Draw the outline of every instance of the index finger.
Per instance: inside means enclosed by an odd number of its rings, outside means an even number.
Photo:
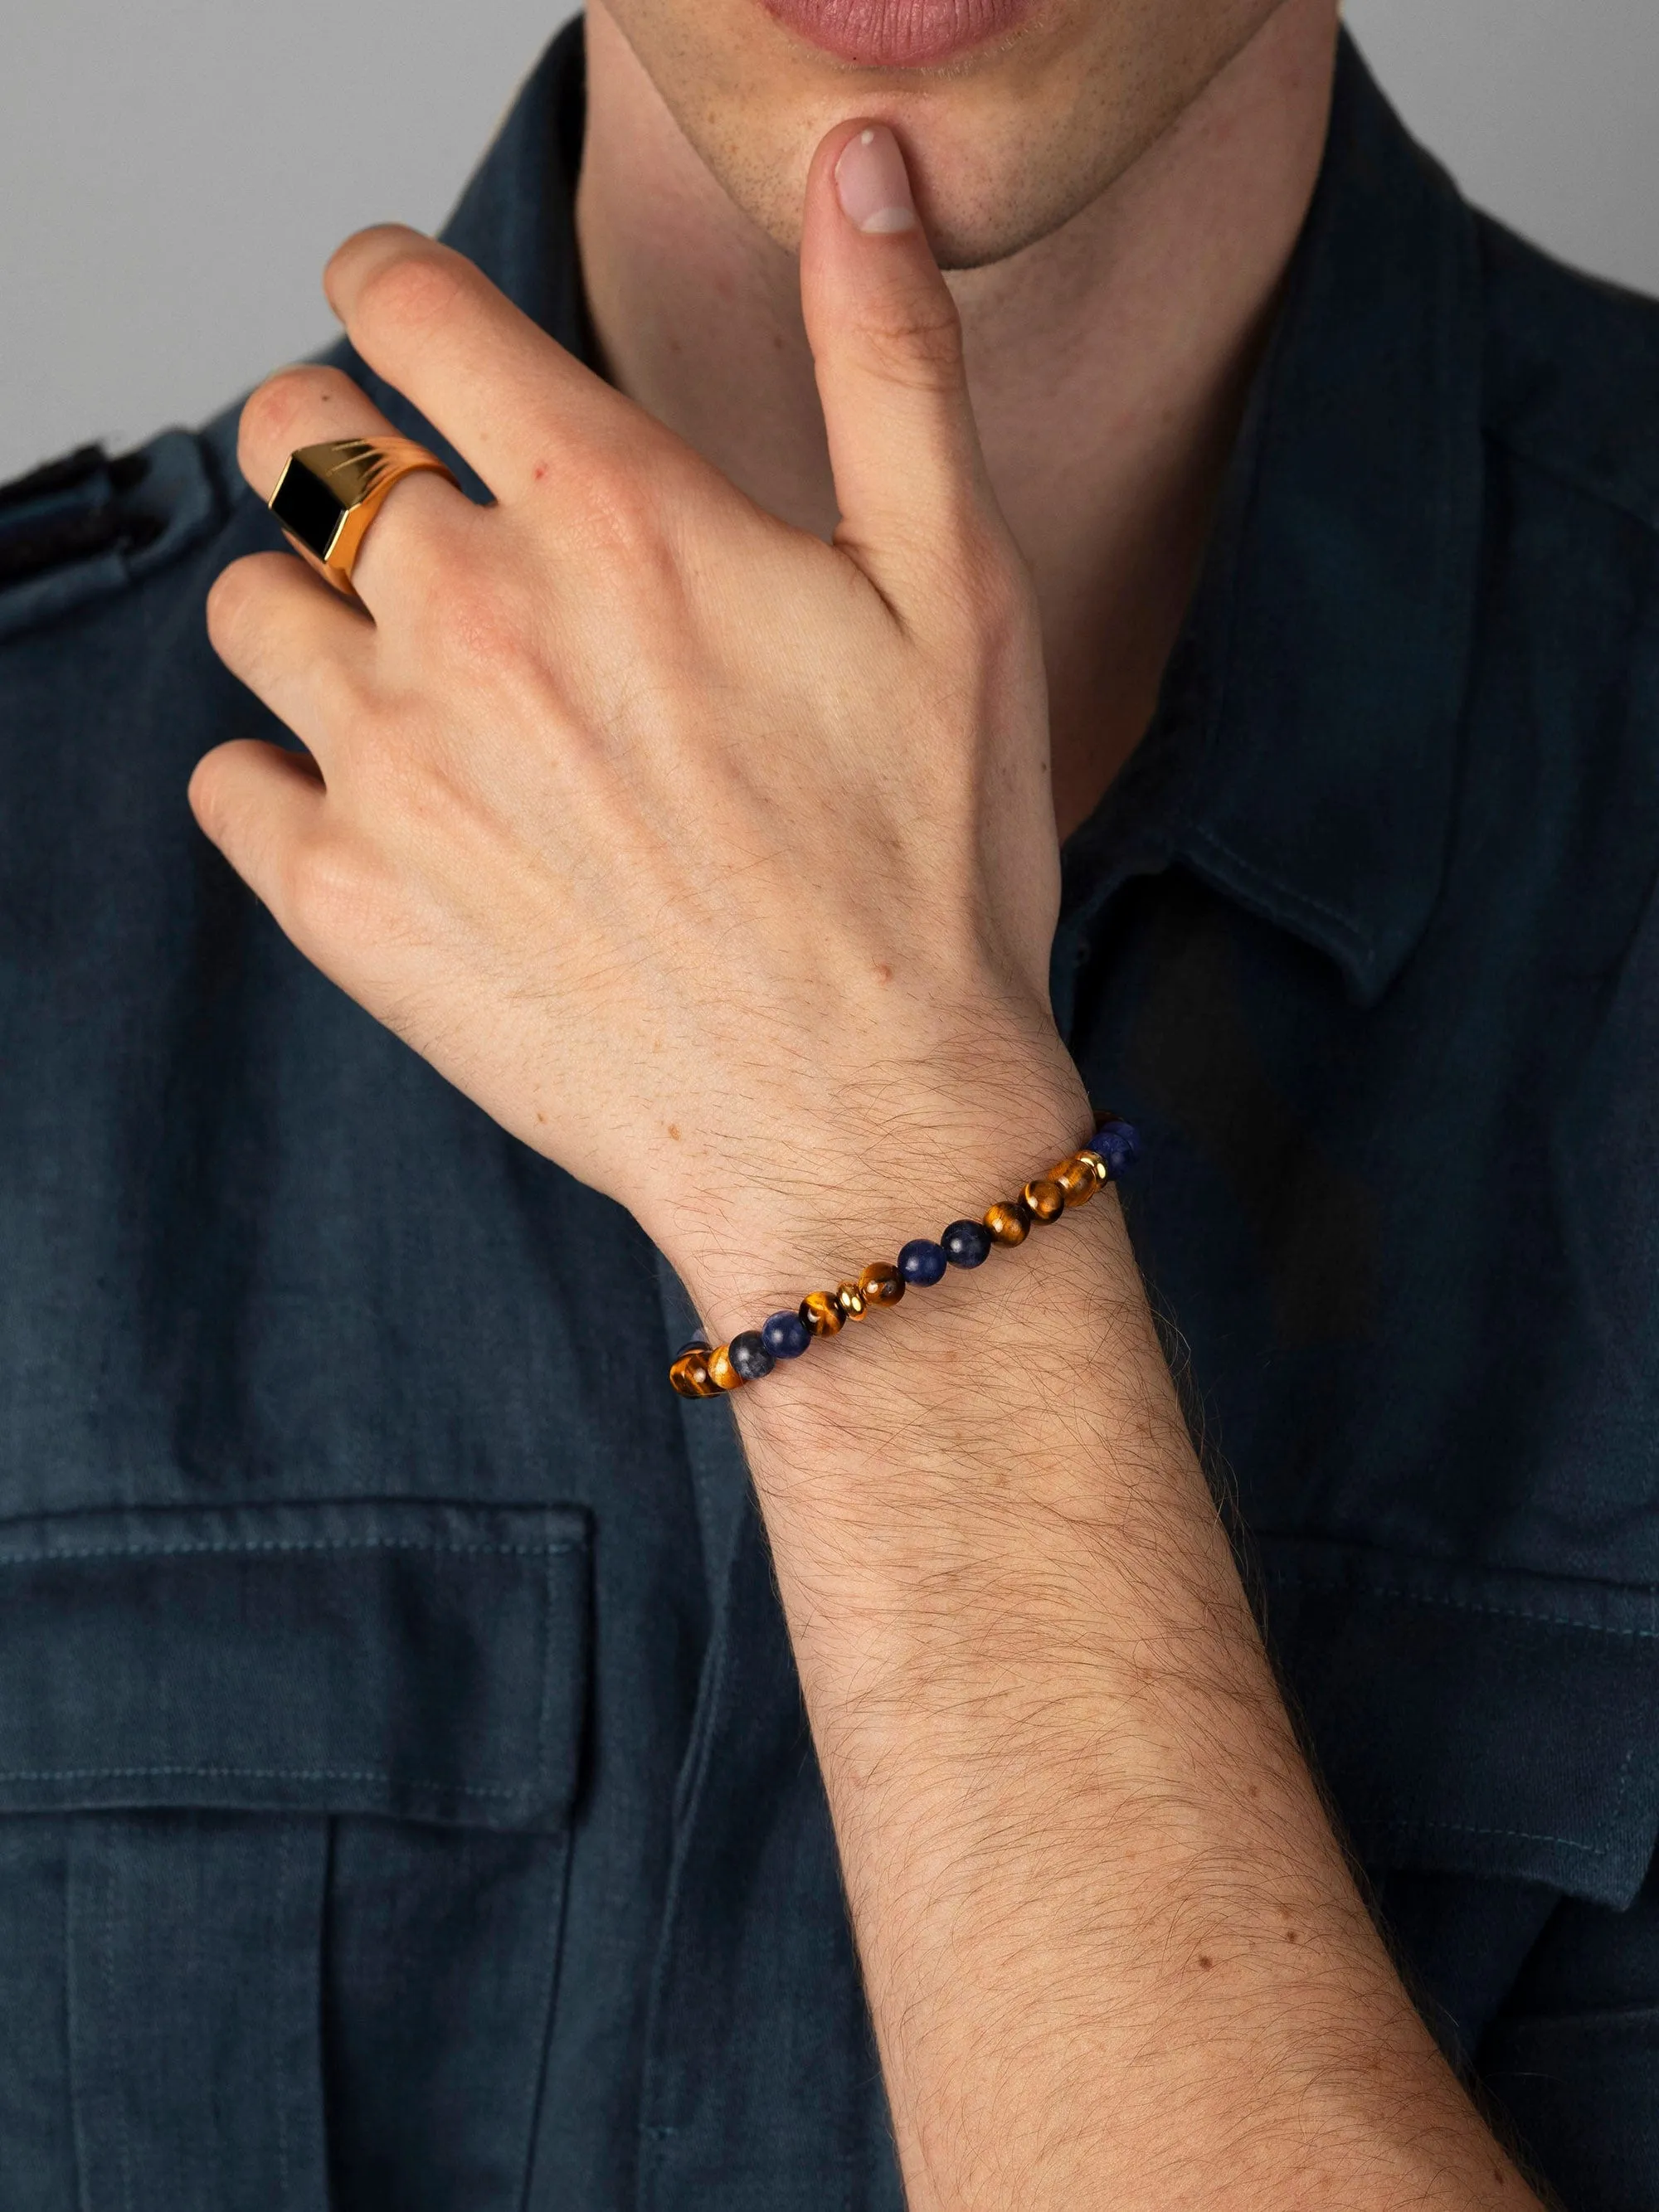
[[[325,290],[358,354],[445,434],[500,501],[508,502],[538,483],[560,451],[574,444],[637,444],[646,418],[520,310],[465,256],[411,229],[390,224],[357,233],[337,249],[325,273]]]

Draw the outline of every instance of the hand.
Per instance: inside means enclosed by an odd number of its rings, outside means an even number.
[[[1042,660],[1031,591],[986,483],[966,390],[955,307],[915,219],[864,230],[855,217],[910,205],[902,160],[890,134],[844,125],[820,147],[808,184],[801,280],[843,521],[830,545],[769,517],[659,425],[577,363],[451,251],[395,228],[360,234],[335,255],[325,282],[354,344],[464,453],[496,501],[482,507],[432,474],[399,483],[372,528],[357,566],[356,609],[298,559],[264,554],[233,563],[211,592],[209,629],[220,655],[304,741],[309,757],[252,741],[222,745],[199,763],[190,792],[199,821],[305,954],[517,1135],[629,1206],[685,1273],[732,1300],[807,1287],[792,1271],[867,1257],[992,1196],[1085,1134],[1087,1105],[1048,1016],[1047,969],[1059,889]],[[267,381],[244,410],[240,461],[263,496],[293,447],[391,427],[337,371],[299,368]],[[830,1225],[872,1244],[821,1249]]]

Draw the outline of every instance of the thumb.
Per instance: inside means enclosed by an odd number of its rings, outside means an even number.
[[[836,541],[856,560],[902,615],[936,588],[951,566],[1006,546],[1006,536],[987,480],[966,384],[959,317],[917,216],[903,154],[886,125],[856,122],[840,125],[820,144],[809,173],[800,254],[803,313],[813,356],[842,521]]]

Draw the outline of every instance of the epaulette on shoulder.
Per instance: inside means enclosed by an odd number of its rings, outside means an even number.
[[[153,542],[162,526],[161,518],[131,508],[125,497],[140,483],[149,466],[142,453],[112,459],[100,445],[92,444],[40,465],[12,482],[0,485],[0,588],[70,561],[85,559],[112,550],[131,551]]]
[[[166,561],[209,529],[220,511],[212,476],[199,440],[184,431],[168,431],[135,453],[112,458],[100,445],[86,445],[0,486],[0,635],[52,618],[84,600],[122,587]]]

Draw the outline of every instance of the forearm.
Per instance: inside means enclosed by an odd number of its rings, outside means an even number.
[[[1292,1735],[1164,1364],[1115,1196],[1109,1194],[966,1279],[952,1278],[735,1401],[767,1523],[836,1826],[914,2212],[971,2205],[1293,2207],[1517,2204],[1527,2195],[1413,2013],[1364,1908]],[[988,1176],[985,1196],[1036,1166],[1029,1122],[952,1144],[952,1172]]]

